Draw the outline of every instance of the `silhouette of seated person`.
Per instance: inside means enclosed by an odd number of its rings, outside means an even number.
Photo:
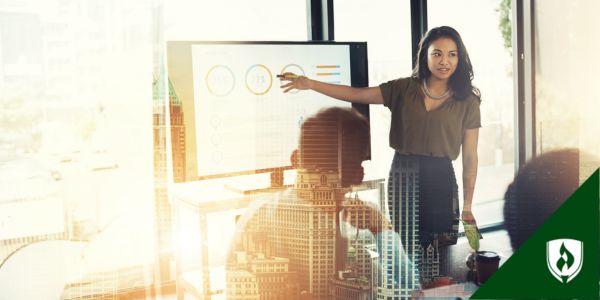
[[[529,236],[575,192],[579,185],[580,152],[576,149],[565,149],[545,153],[529,161],[519,171],[505,193],[504,216],[504,224],[510,238],[512,248],[516,251]]]
[[[227,298],[255,293],[274,299],[332,299],[334,280],[346,281],[363,288],[361,295],[348,296],[352,299],[371,295],[372,259],[367,259],[367,250],[360,246],[376,242],[371,234],[356,234],[345,232],[344,228],[366,229],[376,236],[386,232],[394,234],[390,224],[380,211],[358,199],[346,197],[354,185],[361,185],[364,175],[362,162],[369,158],[369,125],[367,120],[353,108],[328,108],[305,120],[302,125],[297,149],[291,155],[291,162],[297,173],[294,187],[275,194],[253,204],[237,221],[236,230],[227,265]]]

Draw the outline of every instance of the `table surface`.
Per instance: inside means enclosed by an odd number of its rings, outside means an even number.
[[[472,251],[466,238],[462,237],[458,241],[457,245],[453,245],[444,250],[440,251],[440,255],[446,258],[440,260],[446,262],[440,264],[440,273],[449,276],[455,284],[422,290],[421,295],[414,298],[421,298],[426,299],[430,297],[437,297],[459,299],[467,299],[477,290],[478,286],[469,275],[470,271],[466,264],[466,259]],[[499,230],[483,234],[483,238],[480,242],[480,250],[491,251],[498,253],[501,259],[500,265],[506,262],[513,253],[510,243],[509,236],[505,230]]]

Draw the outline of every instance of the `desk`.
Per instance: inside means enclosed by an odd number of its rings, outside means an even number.
[[[211,280],[212,275],[210,269],[211,263],[214,267],[215,261],[209,257],[209,246],[214,247],[216,242],[228,246],[230,242],[229,235],[223,234],[221,240],[210,242],[207,238],[209,232],[214,234],[215,230],[208,228],[208,215],[248,207],[252,202],[271,195],[274,191],[246,195],[230,190],[221,182],[212,181],[210,182],[193,182],[178,184],[173,189],[172,198],[174,203],[179,235],[181,240],[191,240],[195,238],[199,239],[196,245],[199,250],[198,260],[201,262],[196,266],[185,263],[182,251],[176,251],[176,278],[178,299],[182,299],[185,291],[201,299],[214,299],[213,296],[223,294],[222,287],[215,287],[215,279]],[[353,190],[359,193],[361,199],[368,198],[377,205],[383,192],[382,180],[366,182]],[[182,227],[183,214],[191,214],[195,215],[195,222],[189,222]],[[198,234],[190,233],[182,235],[183,229],[193,227],[200,229]],[[188,270],[196,272],[194,276],[188,276]],[[194,278],[194,282],[190,282],[190,278]],[[346,258],[343,254],[340,258]]]
[[[465,262],[466,258],[472,250],[471,249],[466,238],[463,237],[458,239],[458,243],[447,248],[441,253],[446,259],[446,264],[440,267],[442,273],[446,274],[459,283],[447,286],[423,290],[420,295],[423,299],[432,298],[450,298],[467,299],[479,287],[467,277],[469,270]],[[500,255],[500,265],[506,262],[512,254],[512,250],[507,232],[503,230],[496,231],[482,234],[484,238],[480,241],[480,250],[493,251]]]
[[[191,212],[197,216],[197,221],[188,227],[195,226],[201,232],[195,237],[199,239],[199,258],[200,264],[193,269],[186,270],[186,266],[182,264],[180,252],[176,254],[177,286],[178,299],[183,299],[184,291],[200,299],[213,299],[224,296],[223,290],[215,285],[215,281],[210,279],[215,274],[210,270],[211,262],[208,255],[209,249],[209,243],[207,238],[208,226],[207,218],[209,214],[248,207],[251,203],[268,194],[264,193],[260,194],[246,195],[226,189],[225,187],[214,182],[191,182],[176,185],[173,190],[172,197],[176,209],[174,210],[179,216],[180,212]],[[441,255],[447,258],[444,265],[439,266],[443,274],[447,274],[457,281],[462,282],[467,280],[468,269],[465,263],[465,259],[470,252],[470,248],[465,238],[460,238],[458,244],[447,248]],[[501,256],[501,264],[505,261],[512,252],[505,231],[495,233],[485,233],[484,238],[481,242],[481,249],[498,252]],[[362,189],[366,194],[358,196],[362,200],[378,203],[384,195],[381,187],[382,183],[377,182],[370,185],[366,183]],[[229,245],[229,238],[223,234],[221,243]],[[372,189],[372,185],[377,185],[379,189]],[[194,234],[183,238],[193,238]],[[180,224],[178,216],[176,224]]]
[[[258,194],[247,195],[227,189],[224,180],[209,180],[203,181],[181,183],[175,184],[172,190],[172,200],[175,208],[176,234],[179,238],[178,248],[176,252],[176,273],[177,299],[182,300],[186,292],[199,299],[213,299],[212,295],[223,294],[223,288],[211,286],[211,280],[214,284],[217,279],[211,272],[211,262],[209,258],[208,225],[207,219],[209,214],[245,208],[254,200],[266,194]],[[181,247],[181,242],[190,241],[198,237],[200,258],[199,265],[194,264],[190,266],[186,266]],[[194,231],[190,231],[182,227],[182,214],[195,214],[198,233],[197,237]],[[229,245],[229,238],[222,243]],[[181,232],[192,232],[187,235]]]
[[[460,282],[464,282],[468,280],[467,275],[469,270],[466,265],[465,260],[472,250],[471,249],[466,238],[464,237],[460,237],[456,245],[453,245],[448,248],[444,254],[447,258],[448,263],[444,266],[441,266],[441,272],[448,270],[447,274],[454,279]],[[485,233],[483,235],[483,239],[480,240],[480,250],[493,251],[499,254],[501,259],[500,262],[501,266],[512,254],[512,250],[507,232],[504,230],[500,230],[495,232]]]

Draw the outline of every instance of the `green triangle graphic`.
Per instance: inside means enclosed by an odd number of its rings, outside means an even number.
[[[513,254],[491,278],[474,293],[472,299],[599,299],[599,240],[600,235],[599,206],[600,198],[599,194],[600,170],[599,168],[569,198],[525,243]],[[562,283],[553,275],[548,265],[552,263],[561,267],[566,263],[571,265],[573,261],[570,253],[560,252],[559,259],[547,263],[547,242],[556,239],[573,239],[583,242],[583,261],[579,272],[569,283]]]

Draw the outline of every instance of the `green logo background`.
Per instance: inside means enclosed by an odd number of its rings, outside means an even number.
[[[600,209],[599,205],[600,199],[599,192],[600,168],[589,178],[585,182],[508,260],[490,279],[475,292],[471,299],[588,299],[599,299],[599,289],[600,223],[599,219]],[[568,238],[584,242],[584,252],[583,265],[579,274],[570,282],[565,284],[561,283],[552,276],[547,266],[546,257],[546,242],[550,240]]]

